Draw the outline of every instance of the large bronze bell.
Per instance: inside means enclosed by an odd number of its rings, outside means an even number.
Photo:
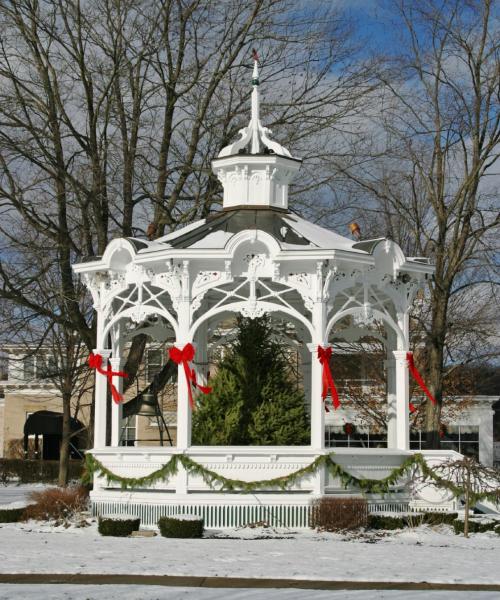
[[[137,415],[144,416],[154,417],[158,415],[160,411],[157,400],[154,394],[147,392],[143,394],[142,393],[141,402],[136,413]]]
[[[160,445],[164,446],[165,436],[169,445],[172,446],[173,442],[157,398],[156,394],[149,392],[144,392],[132,402],[128,403],[130,407],[124,415],[126,419],[126,423],[122,430],[120,441],[122,443],[124,433],[131,426],[132,420],[135,416],[144,416],[157,421]],[[148,440],[135,438],[132,443],[137,446],[137,442],[143,441],[148,442],[152,441],[156,442],[156,439]],[[126,440],[126,446],[130,440]],[[128,407],[126,403],[125,408]]]

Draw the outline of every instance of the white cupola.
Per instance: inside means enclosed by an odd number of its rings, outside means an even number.
[[[248,126],[239,131],[240,139],[222,149],[217,158],[212,161],[212,169],[222,183],[224,191],[223,200],[223,208],[233,208],[238,206],[259,207],[288,208],[288,187],[296,172],[300,169],[301,159],[293,158],[287,149],[269,138],[271,131],[262,125],[259,116],[259,76],[257,59],[254,55],[254,65],[252,78],[251,119]]]

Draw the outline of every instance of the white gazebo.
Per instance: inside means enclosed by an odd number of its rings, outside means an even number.
[[[330,453],[324,442],[325,407],[322,398],[322,365],[318,357],[318,346],[326,349],[334,338],[364,336],[375,321],[385,332],[388,421],[387,448],[335,448],[335,461],[355,477],[382,479],[411,456],[409,441],[409,378],[407,358],[409,347],[409,311],[416,291],[433,270],[426,259],[406,257],[395,242],[385,238],[359,241],[347,238],[301,218],[288,208],[288,188],[302,162],[270,137],[271,132],[260,123],[258,68],[254,63],[251,120],[235,142],[224,148],[211,165],[224,189],[222,210],[154,241],[128,238],[111,240],[103,256],[73,265],[92,293],[97,317],[97,353],[103,357],[103,368],[121,369],[123,346],[147,322],[158,340],[171,340],[179,350],[191,342],[196,349],[195,367],[199,383],[205,381],[209,338],[216,325],[234,313],[253,318],[266,313],[286,320],[302,353],[304,389],[309,398],[311,438],[310,446],[204,447],[191,445],[191,411],[188,399],[188,385],[182,363],[178,371],[177,446],[121,447],[122,405],[112,403],[110,444],[106,443],[108,377],[96,372],[94,444],[91,454],[112,473],[137,479],[163,467],[173,455],[182,455],[227,478],[247,481],[264,480],[287,475],[311,464],[317,457]],[[190,511],[202,513],[208,526],[229,526],[260,520],[305,527],[311,498],[327,494],[359,494],[359,490],[347,488],[324,467],[296,481],[285,490],[262,489],[252,494],[214,490],[204,478],[181,464],[173,476],[127,490],[101,476],[95,476],[92,497],[94,512],[117,510],[140,514],[145,523],[155,523],[159,515]],[[410,498],[403,481],[387,495],[369,494],[370,510],[406,510]],[[452,498],[430,489],[414,501],[421,506],[451,507]],[[428,451],[425,459],[441,460],[451,452]],[[120,389],[122,378],[114,377],[114,385]]]

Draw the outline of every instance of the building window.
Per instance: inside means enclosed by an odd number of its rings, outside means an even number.
[[[158,349],[148,349],[146,356],[146,381],[151,382],[155,375],[157,375],[161,370],[163,366],[164,359],[162,350]]]
[[[440,441],[441,448],[445,450],[454,450],[464,455],[479,458],[479,427],[471,425],[449,425]],[[426,448],[426,433],[418,430],[411,430],[410,435],[410,449],[421,450]]]
[[[354,434],[348,435],[345,433],[342,426],[325,426],[325,447],[353,447],[376,448],[387,448],[387,437],[386,433],[377,433],[362,429],[356,430]]]
[[[23,377],[24,381],[31,381],[35,379],[35,356],[25,356],[23,360]]]
[[[479,455],[479,430],[478,426],[464,425],[455,425],[448,427],[441,441],[441,448],[448,450],[455,450],[460,453],[465,455],[474,457],[478,459]]]
[[[135,416],[131,418],[124,419],[123,423],[122,434],[122,440],[121,442],[123,446],[134,446],[136,438],[136,423],[137,417]]]
[[[37,356],[33,355],[25,356],[22,363],[23,367],[23,380],[27,382],[38,380],[49,379],[54,378],[57,374],[58,367],[56,358],[54,356],[46,354],[38,354]]]
[[[57,361],[55,357],[51,355],[39,355],[36,359],[36,375],[37,379],[47,379],[54,378],[57,374]]]

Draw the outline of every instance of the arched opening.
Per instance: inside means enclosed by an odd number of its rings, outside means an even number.
[[[381,320],[366,321],[359,315],[347,315],[337,322],[329,334],[328,342],[332,347],[331,369],[342,406],[336,411],[329,411],[325,417],[325,447],[330,448],[340,447],[365,448],[383,448],[388,446],[388,438],[389,420],[394,417],[390,413],[389,391],[390,383],[388,352],[389,345],[386,328]]]
[[[111,429],[115,428],[115,445],[120,446],[174,446],[176,439],[176,388],[177,368],[168,361],[168,350],[175,342],[177,334],[176,322],[168,311],[145,305],[140,310],[141,319],[136,318],[139,313],[132,307],[127,308],[110,319],[103,331],[103,336],[111,352],[110,360],[113,370],[124,368],[124,360],[131,348],[135,336],[145,336],[146,340],[142,358],[133,377],[127,376],[127,387],[122,404],[117,405],[112,402],[108,383],[107,402],[107,437],[113,439]],[[122,359],[120,367],[112,363],[113,359]],[[123,380],[119,377],[115,384],[123,387]]]
[[[325,447],[334,447],[397,448],[396,365],[394,351],[407,348],[407,336],[396,321],[395,310],[391,300],[382,296],[378,289],[372,297],[364,291],[364,301],[353,305],[352,299],[331,315],[326,330],[326,338],[333,349],[331,370],[338,387],[342,407],[339,411],[331,412],[325,418]]]
[[[310,444],[310,398],[309,387],[310,353],[307,346],[311,339],[310,331],[300,319],[276,310],[250,318],[239,312],[225,310],[214,314],[198,324],[194,337],[197,352],[194,364],[199,380],[212,386],[212,392],[208,395],[199,394],[197,398],[197,407],[192,416],[192,446],[302,446]]]

